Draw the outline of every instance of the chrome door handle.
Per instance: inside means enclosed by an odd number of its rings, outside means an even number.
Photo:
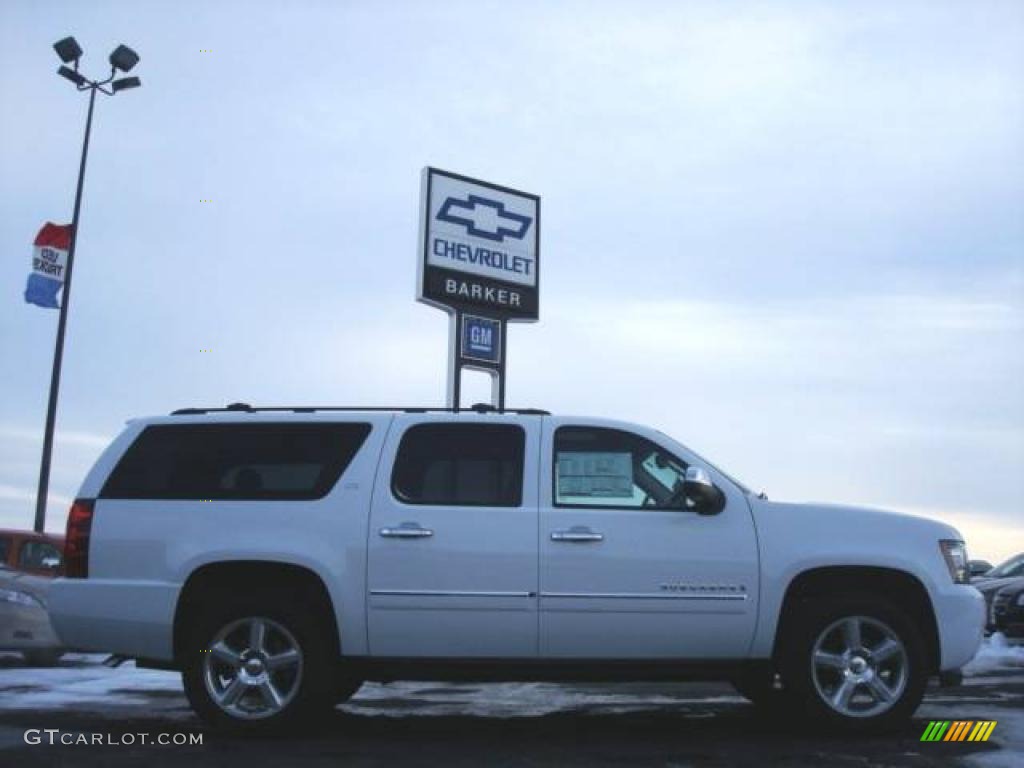
[[[603,534],[584,528],[574,528],[567,530],[557,530],[552,532],[550,536],[552,541],[571,542],[575,542],[579,543],[586,542],[596,542],[603,541],[604,537]]]
[[[404,523],[397,527],[384,527],[379,530],[379,535],[383,537],[394,538],[423,538],[432,537],[434,533],[433,530],[420,527],[418,524]]]

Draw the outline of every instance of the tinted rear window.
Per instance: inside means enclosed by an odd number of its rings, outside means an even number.
[[[260,424],[153,425],[145,428],[120,461],[102,489],[101,498],[138,499],[197,499],[276,500],[321,498],[330,491],[361,446],[370,431],[370,424]]]

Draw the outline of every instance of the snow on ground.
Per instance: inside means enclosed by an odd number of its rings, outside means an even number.
[[[544,684],[540,683],[475,684],[446,684],[403,682],[386,684],[368,683],[342,709],[353,714],[390,717],[455,715],[494,718],[537,717],[559,712],[588,712],[617,713],[672,709],[699,710],[702,705],[739,703],[744,700],[721,686],[634,686],[630,687]],[[175,718],[193,717],[182,695],[180,676],[172,672],[136,669],[131,661],[115,669],[102,665],[103,655],[70,653],[54,668],[33,668],[22,666],[16,654],[0,654],[0,710],[77,709],[98,713],[105,717],[124,717],[126,710],[144,708],[147,714]],[[985,640],[976,657],[965,667],[965,676],[991,680],[1001,674],[1019,674],[1024,668],[1024,644],[1012,644],[999,633]],[[925,707],[937,710],[949,705],[961,708],[973,702],[967,690],[948,695],[938,689],[931,694]],[[953,717],[962,719],[968,715],[961,713]]]
[[[180,676],[172,672],[136,669],[133,662],[117,668],[108,668],[101,663],[106,656],[93,654],[67,654],[57,666],[48,668],[16,666],[17,654],[0,654],[0,710],[23,710],[80,708],[122,718],[126,709],[144,707],[147,712],[173,716],[183,706]],[[189,710],[183,709],[182,716],[192,716]]]
[[[743,702],[738,695],[712,696],[672,695],[677,687],[653,686],[639,694],[635,691],[618,691],[607,686],[563,686],[552,684],[518,683],[475,685],[460,685],[417,682],[400,682],[384,684],[368,683],[342,709],[353,714],[398,717],[409,716],[534,717],[565,711],[596,711],[616,713],[673,708],[691,708],[695,705]],[[111,717],[124,717],[126,710],[144,707],[148,716],[191,717],[177,673],[136,669],[131,661],[115,669],[102,666],[103,655],[69,654],[57,668],[0,667],[0,711],[76,708]],[[0,661],[16,662],[16,657],[0,654]]]
[[[984,641],[976,656],[963,669],[965,676],[985,675],[1009,669],[1024,669],[1024,645],[1019,642],[1011,643],[1002,633],[996,632]]]
[[[691,717],[695,707],[719,704],[740,704],[746,700],[736,694],[718,695],[696,695],[686,686],[677,685],[645,687],[639,692],[634,686],[594,685],[566,685],[539,683],[493,683],[476,685],[468,684],[461,685],[428,683],[367,683],[353,699],[341,706],[343,711],[364,716],[402,717],[409,716],[459,716],[501,718],[539,717],[555,713],[574,712],[618,714],[656,710],[684,709]]]

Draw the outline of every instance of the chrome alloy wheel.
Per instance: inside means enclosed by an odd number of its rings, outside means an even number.
[[[296,695],[302,679],[303,663],[302,652],[295,638],[285,627],[270,619],[262,617],[247,617],[230,623],[217,632],[208,650],[204,652],[203,678],[208,696],[227,714],[238,719],[260,719],[270,717],[282,711]]]
[[[839,714],[850,717],[873,717],[888,711],[900,700],[906,688],[909,674],[909,663],[906,648],[894,631],[879,619],[863,616],[849,616],[833,622],[820,633],[813,647],[811,661],[813,681],[818,694],[824,702]]]

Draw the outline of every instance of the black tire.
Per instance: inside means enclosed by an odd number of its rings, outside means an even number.
[[[848,595],[807,600],[798,605],[781,642],[779,657],[780,668],[795,705],[803,713],[833,729],[845,732],[861,732],[889,730],[905,723],[919,706],[927,683],[926,649],[919,630],[902,610],[881,598],[864,595]],[[852,652],[843,649],[851,621],[860,627],[852,636],[861,638],[860,650]],[[819,659],[827,659],[828,663],[813,664],[815,646],[821,642]],[[882,683],[889,696],[879,695],[877,683]],[[844,704],[844,691],[854,692]],[[831,666],[841,659],[843,664]],[[894,651],[893,641],[900,648]]]
[[[263,592],[253,596],[226,595],[209,601],[192,615],[183,645],[182,674],[185,692],[193,708],[203,721],[215,729],[247,733],[277,733],[315,727],[329,714],[335,702],[337,658],[327,617],[319,616],[317,609],[290,596]],[[211,650],[215,640],[232,626],[239,627],[224,640],[233,649],[244,648],[252,623],[263,623],[266,653],[261,656],[251,648],[241,651],[239,658],[258,656],[268,663],[262,668],[277,692],[286,691],[280,707],[269,705],[256,685],[239,685],[243,692],[234,707],[248,709],[247,715],[229,711],[215,700],[211,687],[223,684],[223,694],[231,684],[231,670],[237,678],[243,671],[220,660]],[[299,660],[284,671],[270,672],[270,656],[282,657],[283,650],[290,647],[297,651]],[[258,713],[261,700],[268,712]]]
[[[22,652],[24,659],[27,665],[33,667],[50,667],[54,666],[58,663],[64,652],[60,650],[55,650],[42,649],[38,650],[31,650]]]

